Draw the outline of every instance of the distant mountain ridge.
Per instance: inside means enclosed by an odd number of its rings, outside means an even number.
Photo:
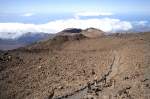
[[[47,39],[49,39],[54,36],[53,34],[43,33],[35,33],[29,32],[27,33],[26,33],[21,36],[17,38],[13,39],[9,38],[11,39],[4,39],[0,38],[0,50],[10,50],[15,49],[20,47],[24,47],[25,46],[33,43],[39,41]]]

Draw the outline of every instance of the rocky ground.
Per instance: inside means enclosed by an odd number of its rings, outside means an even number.
[[[83,36],[75,37],[71,38],[65,37],[58,37],[53,40],[44,41],[27,47],[5,52],[0,51],[0,99],[64,99],[127,99],[149,99],[150,97],[150,61],[150,33],[142,33],[138,34],[116,34],[109,36],[109,35],[96,38],[87,38]]]

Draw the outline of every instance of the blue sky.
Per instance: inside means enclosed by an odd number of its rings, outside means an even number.
[[[122,31],[120,32],[139,31],[150,31],[150,0],[0,0],[0,38],[15,38],[27,32],[38,32],[55,33],[67,28],[78,28],[85,29],[91,27],[97,28],[102,30],[106,32],[115,32]],[[8,31],[10,35],[8,37]]]
[[[15,14],[32,12],[33,13],[49,13],[47,14],[54,13],[70,13],[84,11],[99,11],[117,13],[137,13],[146,14],[150,13],[150,0],[0,0],[0,13],[13,13]]]
[[[52,20],[69,18],[73,16],[74,16],[75,13],[86,12],[107,12],[112,13],[116,16],[112,18],[117,18],[129,20],[133,19],[142,20],[146,17],[146,18],[150,16],[150,0],[0,0],[0,22],[14,22],[33,23],[44,23]]]

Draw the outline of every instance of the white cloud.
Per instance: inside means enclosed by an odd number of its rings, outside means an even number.
[[[143,26],[147,25],[148,21],[139,21],[135,22],[135,25]]]
[[[34,15],[34,13],[26,13],[21,16],[29,17]]]
[[[133,21],[132,24],[133,28],[130,30],[133,32],[149,32],[150,30],[150,28],[149,21],[143,20],[139,21]]]
[[[17,23],[0,23],[0,38],[16,38],[20,36],[25,33],[30,32],[34,32],[39,30],[36,30],[37,26],[33,24],[29,24]]]
[[[75,19],[61,20],[53,21],[46,24],[41,25],[38,27],[42,28],[43,26],[43,30],[49,29],[54,30],[54,32],[56,31],[57,32],[62,30],[66,28],[78,28],[85,29],[91,27],[97,28],[102,30],[106,32],[110,32],[114,31],[112,32],[123,30],[121,31],[125,31],[128,30],[132,28],[132,24],[131,26],[130,22],[122,21],[118,20],[120,19],[116,19],[104,18],[100,19],[94,18],[96,19]],[[52,28],[49,28],[50,27]]]
[[[104,18],[100,19],[98,18],[82,19],[70,18],[72,19],[61,20],[51,21],[47,23],[43,24],[37,24],[39,25],[33,24],[15,23],[0,23],[0,38],[16,38],[27,32],[41,32],[52,33],[56,33],[64,29],[69,28],[78,28],[85,29],[91,27],[97,28],[102,30],[106,32],[126,31],[127,31],[133,28],[130,22],[126,21],[122,21],[118,19]],[[8,34],[9,32],[9,36]]]
[[[77,18],[81,17],[82,16],[86,17],[89,16],[109,16],[113,15],[113,13],[107,12],[78,12],[80,13],[76,13],[75,16]]]

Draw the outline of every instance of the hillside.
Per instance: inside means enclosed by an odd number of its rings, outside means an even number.
[[[51,40],[48,40],[36,43],[27,47],[10,51],[4,52],[0,52],[0,99],[52,99],[51,96],[54,99],[147,99],[148,95],[150,92],[150,52],[150,33],[143,33],[112,35],[108,35],[100,34],[103,36],[96,36],[99,34],[91,32],[87,35],[83,35],[83,30],[75,35],[58,35]],[[90,35],[93,33],[94,37]]]

